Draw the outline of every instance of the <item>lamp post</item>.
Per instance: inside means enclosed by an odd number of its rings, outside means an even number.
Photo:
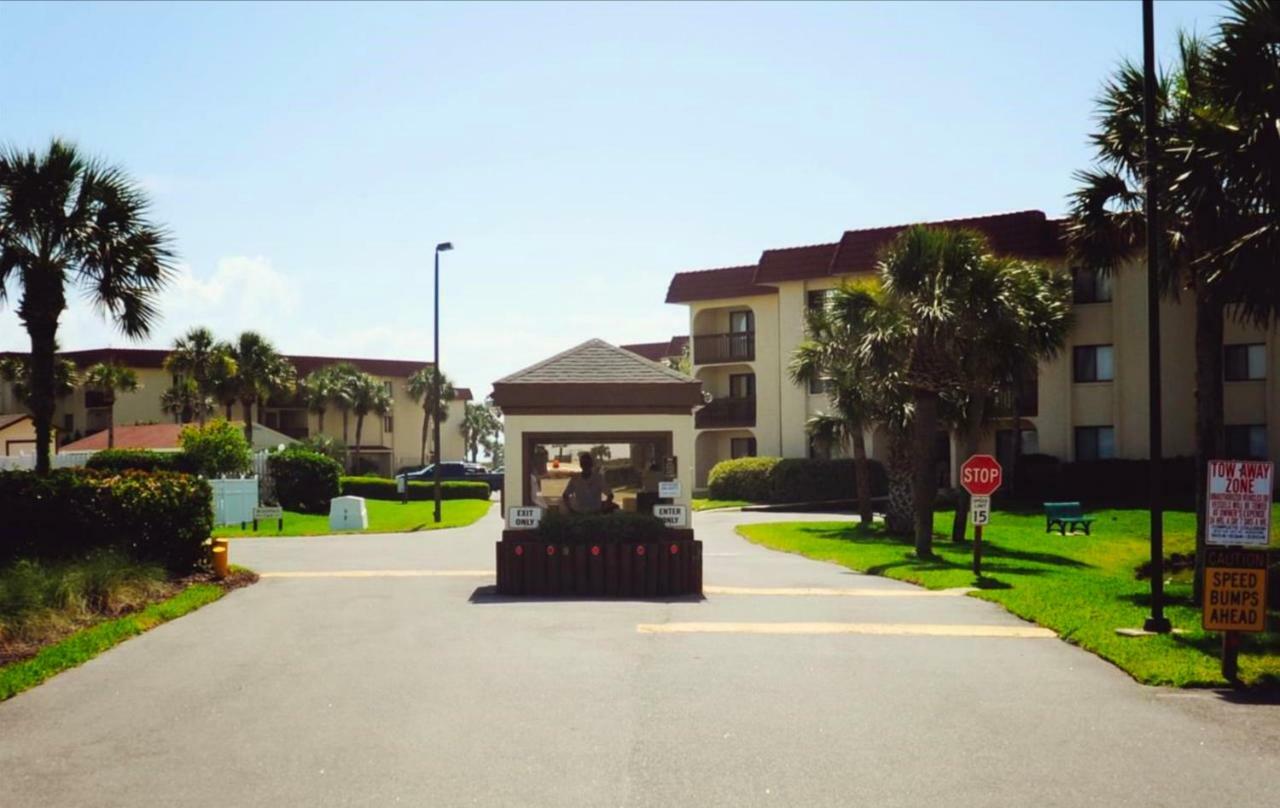
[[[443,242],[436,245],[434,256],[434,335],[433,384],[431,389],[433,413],[433,455],[434,523],[440,523],[442,518],[441,499],[441,454],[440,439],[442,374],[440,368],[439,342],[440,300],[440,286],[439,279],[440,253],[454,249],[451,242]]]
[[[1144,88],[1143,95],[1145,139],[1145,191],[1147,283],[1149,389],[1149,444],[1150,552],[1151,615],[1144,622],[1144,629],[1149,632],[1166,633],[1171,630],[1171,624],[1164,614],[1162,464],[1163,460],[1160,323],[1158,274],[1159,236],[1157,193],[1156,90],[1153,20],[1153,0],[1143,0]]]

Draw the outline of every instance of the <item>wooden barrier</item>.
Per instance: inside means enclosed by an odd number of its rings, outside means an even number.
[[[496,544],[497,587],[500,594],[519,596],[580,596],[638,598],[702,595],[702,543],[693,539],[690,530],[671,530],[663,540],[650,542],[622,542],[574,544],[553,544],[529,539],[526,531],[505,531],[503,540]]]

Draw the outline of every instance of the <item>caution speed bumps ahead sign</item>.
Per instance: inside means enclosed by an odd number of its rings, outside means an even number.
[[[1264,631],[1266,622],[1267,554],[1264,550],[1208,547],[1206,551],[1204,602],[1202,625],[1205,630],[1257,632]]]

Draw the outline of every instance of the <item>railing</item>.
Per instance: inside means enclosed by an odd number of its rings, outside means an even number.
[[[1035,380],[1030,380],[1017,391],[1009,390],[1003,390],[996,394],[990,404],[992,417],[1012,417],[1014,413],[1015,394],[1017,398],[1018,410],[1019,417],[1034,417],[1038,415],[1038,385]]]
[[[755,361],[754,331],[743,331],[716,334],[698,335],[693,336],[693,364],[707,364],[740,361]]]
[[[754,427],[756,420],[756,397],[745,397],[741,398],[727,398],[714,400],[696,413],[695,425],[698,429],[740,427]]]

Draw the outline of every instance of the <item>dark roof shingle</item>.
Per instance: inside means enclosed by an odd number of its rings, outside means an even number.
[[[678,273],[672,278],[666,298],[666,303],[682,303],[700,300],[777,294],[777,288],[755,285],[756,264],[735,267],[683,272]]]
[[[825,276],[829,273],[832,261],[837,249],[837,243],[830,243],[789,248],[771,249],[763,252],[754,277],[755,283],[770,283]]]

